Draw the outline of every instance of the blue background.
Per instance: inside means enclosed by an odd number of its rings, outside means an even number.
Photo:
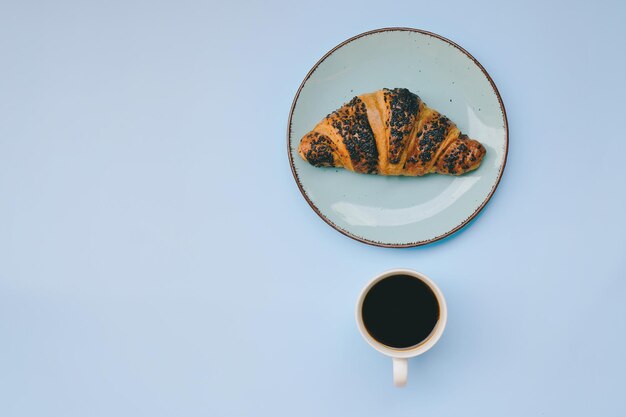
[[[626,416],[626,195],[626,141],[624,137],[626,7],[624,2],[501,2],[497,1],[377,2],[206,2],[186,1],[53,2],[5,1],[0,4],[0,416],[38,416],[590,416]],[[481,61],[498,85],[509,114],[510,156],[500,187],[481,215],[459,234],[427,247],[399,250],[371,247],[346,238],[323,223],[302,199],[289,170],[285,140],[288,111],[297,88],[309,68],[328,50],[351,35],[384,26],[411,26],[436,32],[459,43]],[[411,267],[432,276],[449,300],[449,325],[437,347],[410,362],[410,385],[402,391],[391,386],[391,362],[364,343],[356,328],[352,311],[359,291],[371,277],[391,267]]]

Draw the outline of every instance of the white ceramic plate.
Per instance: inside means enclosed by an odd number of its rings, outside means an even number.
[[[459,230],[478,214],[488,201],[498,185],[505,165],[508,147],[508,130],[504,106],[494,83],[479,62],[458,45],[438,35],[416,29],[400,28],[387,28],[360,34],[338,45],[318,61],[305,78],[296,94],[290,113],[288,132],[288,153],[294,177],[303,195],[317,214],[332,227],[350,237],[369,244],[391,247],[419,246],[441,239]],[[353,173],[343,169],[314,167],[301,159],[296,151],[301,138],[323,118],[356,95],[384,88],[404,87],[419,95],[425,103],[451,119],[466,134],[482,143],[488,151],[479,169],[458,177],[434,174],[421,177],[390,177]]]

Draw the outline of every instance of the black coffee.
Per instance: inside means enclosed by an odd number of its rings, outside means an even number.
[[[418,344],[428,337],[438,321],[440,312],[437,298],[429,286],[419,279],[405,275],[394,275],[377,282],[367,293],[363,302],[362,311],[363,322],[367,330],[373,338],[385,345],[395,348],[407,348]]]

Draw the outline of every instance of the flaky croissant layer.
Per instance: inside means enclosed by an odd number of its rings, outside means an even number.
[[[314,166],[341,167],[355,172],[384,175],[421,176],[430,173],[459,175],[478,168],[486,152],[483,145],[461,133],[453,122],[425,104],[418,96],[403,88],[381,90],[357,96],[337,110],[327,116],[302,138],[298,148],[299,155]]]

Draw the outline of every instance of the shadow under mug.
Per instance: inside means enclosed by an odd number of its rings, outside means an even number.
[[[356,307],[356,319],[359,330],[364,338],[373,348],[386,355],[392,358],[393,370],[393,381],[395,386],[402,387],[406,385],[408,374],[408,358],[414,357],[422,354],[427,351],[435,345],[442,335],[446,325],[447,319],[447,306],[442,292],[433,281],[424,274],[408,269],[393,269],[378,275],[371,280],[360,293]],[[400,348],[389,346],[384,344],[372,336],[367,329],[364,323],[363,314],[363,305],[367,295],[374,286],[387,278],[400,275],[408,276],[416,279],[427,285],[434,295],[437,301],[439,309],[439,316],[430,334],[418,343],[412,346]]]

